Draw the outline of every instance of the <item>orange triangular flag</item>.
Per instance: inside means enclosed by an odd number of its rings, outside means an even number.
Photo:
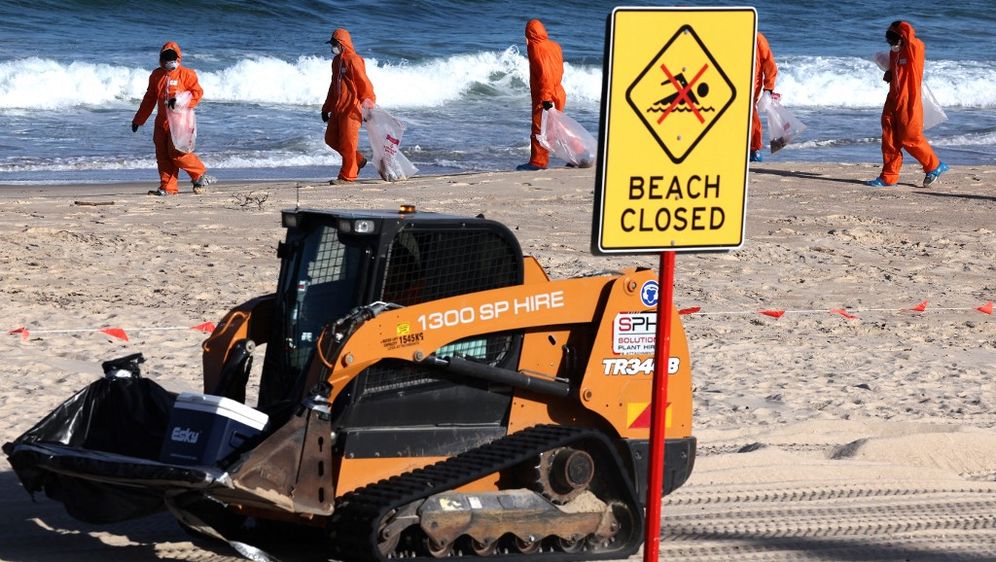
[[[105,328],[100,330],[101,332],[113,337],[120,339],[124,341],[129,341],[128,337],[124,330],[120,328]]]
[[[923,312],[927,309],[928,301],[924,300],[914,307],[906,310],[908,310],[918,312]]]
[[[784,310],[762,310],[758,312],[761,313],[760,314],[775,318],[779,318],[783,316],[785,312]]]
[[[216,327],[214,323],[210,322],[205,322],[192,327],[190,329],[196,330],[207,333],[212,333]]]
[[[702,307],[694,306],[696,307],[692,307],[681,309],[678,311],[679,315],[686,315],[695,313],[700,311]]]
[[[993,301],[989,301],[984,305],[976,308],[980,312],[991,315],[993,314]]]
[[[840,315],[850,320],[859,318],[857,316],[850,314],[844,309],[831,309],[830,312]]]
[[[19,328],[8,332],[12,335],[16,334],[20,334],[23,341],[29,341],[29,330],[25,327],[21,327]]]

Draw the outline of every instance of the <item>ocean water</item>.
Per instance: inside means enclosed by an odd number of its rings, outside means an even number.
[[[597,132],[606,16],[617,3],[542,0],[490,2],[469,0],[363,1],[204,0],[189,2],[86,0],[0,0],[0,183],[157,181],[150,123],[133,135],[129,126],[163,42],[175,39],[184,50],[184,64],[196,70],[206,94],[198,110],[198,152],[213,174],[222,179],[324,179],[335,175],[340,158],[324,145],[320,108],[328,87],[331,56],[325,41],[336,26],[350,29],[382,106],[410,124],[401,148],[424,173],[508,170],[528,159],[529,111],[528,70],[522,29],[529,18],[539,17],[564,50],[567,111],[591,131]],[[992,0],[970,0],[949,4],[922,1],[894,2],[882,0],[792,1],[765,0],[754,4],[779,66],[778,86],[783,102],[809,126],[800,141],[767,159],[773,161],[879,162],[880,110],[888,89],[870,56],[885,49],[884,30],[895,18],[910,21],[927,45],[926,82],[950,118],[926,134],[943,160],[955,164],[996,163],[996,14]],[[683,5],[745,5],[741,2],[687,2]],[[360,146],[368,151],[364,132]]]

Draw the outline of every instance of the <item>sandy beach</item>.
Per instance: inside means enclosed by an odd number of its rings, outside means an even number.
[[[907,165],[899,187],[872,190],[860,182],[879,173],[875,164],[759,164],[751,169],[745,247],[729,254],[678,254],[674,304],[700,310],[682,317],[691,348],[698,457],[690,482],[665,500],[661,551],[663,560],[753,560],[996,560],[996,317],[976,310],[996,298],[996,166],[956,166],[932,189],[917,188],[923,173]],[[142,372],[172,391],[200,390],[202,333],[192,327],[219,320],[230,307],[273,290],[278,268],[275,245],[283,238],[279,210],[292,207],[393,208],[408,202],[423,210],[486,216],[506,224],[518,235],[524,253],[535,256],[555,279],[657,264],[655,256],[592,257],[589,250],[594,170],[562,170],[427,177],[396,184],[365,180],[346,187],[303,182],[221,183],[194,197],[185,183],[180,197],[156,198],[144,195],[151,185],[0,186],[0,385],[0,443],[12,440],[75,391],[101,375],[100,361],[141,351],[147,359]],[[227,546],[189,538],[167,514],[102,528],[74,521],[54,500],[26,495],[4,457],[0,471],[0,560],[238,560]],[[301,552],[275,550],[282,560],[307,560]],[[128,342],[99,330],[122,328]],[[761,310],[786,311],[780,318],[759,314]]]

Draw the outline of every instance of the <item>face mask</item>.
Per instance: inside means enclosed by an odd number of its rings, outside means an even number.
[[[176,69],[179,65],[178,61],[169,61],[164,64],[164,68],[171,71],[172,70]]]
[[[893,52],[898,52],[901,48],[901,44],[891,45],[890,50]]]
[[[342,50],[340,46],[336,45],[332,46],[331,51],[334,56],[337,56],[341,54]]]

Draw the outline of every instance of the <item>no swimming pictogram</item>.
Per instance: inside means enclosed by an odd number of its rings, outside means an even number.
[[[720,118],[736,98],[736,89],[691,25],[682,25],[632,83],[626,93],[628,103],[660,146],[674,163],[681,163]]]

